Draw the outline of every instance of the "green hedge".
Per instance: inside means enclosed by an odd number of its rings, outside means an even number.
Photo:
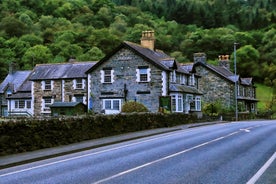
[[[181,124],[192,123],[196,121],[196,117],[189,115],[174,113],[170,114],[152,113],[132,113],[130,114],[104,115],[94,115],[79,117],[68,117],[48,119],[26,119],[6,121],[0,123],[0,155],[5,155],[29,151],[63,145],[86,140],[100,138],[125,133],[149,129],[165,127],[169,127]]]

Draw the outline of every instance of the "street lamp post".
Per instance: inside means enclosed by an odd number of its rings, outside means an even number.
[[[238,110],[237,95],[237,85],[238,79],[237,74],[236,59],[236,45],[239,43],[234,43],[234,65],[235,81],[235,91],[234,89],[235,93],[235,120],[238,121]]]

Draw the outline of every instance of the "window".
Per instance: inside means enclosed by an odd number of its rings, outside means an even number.
[[[107,83],[111,83],[111,70],[110,69],[106,69],[105,71],[104,69],[104,82]]]
[[[189,85],[194,86],[195,84],[195,78],[193,73],[189,78]]]
[[[43,111],[49,111],[50,109],[50,107],[49,107],[52,103],[52,98],[50,97],[47,97],[43,98],[44,103],[43,106]]]
[[[101,83],[113,83],[114,81],[114,70],[111,69],[113,68],[103,68],[105,69],[101,70]]]
[[[103,102],[103,109],[108,110],[116,110],[120,111],[121,101],[120,99],[104,99]]]
[[[137,82],[149,82],[150,80],[150,68],[149,68],[146,66],[140,66],[142,67],[138,67],[137,72]]]
[[[180,84],[186,84],[186,76],[182,74],[180,77]]]
[[[174,95],[172,95],[171,104],[172,102],[171,107],[172,105],[172,111],[175,112],[176,112],[176,96]]]
[[[77,96],[75,96],[75,101],[78,102],[82,102],[83,104],[83,96],[79,95]]]
[[[50,80],[46,80],[44,84],[44,90],[51,90],[52,88],[52,84]]]
[[[75,82],[75,89],[83,89],[83,85],[84,87],[83,83],[83,79],[76,79]]]
[[[201,111],[201,97],[196,97],[195,100],[195,110],[197,111]]]
[[[27,108],[30,109],[31,107],[31,101],[29,100],[27,100],[26,103]]]
[[[24,109],[25,107],[25,101],[23,100],[19,100],[19,107],[20,109]]]
[[[175,83],[176,81],[176,74],[175,70],[172,72],[170,72],[170,82]]]
[[[31,107],[31,101],[29,100],[16,100],[14,106],[16,109],[23,109],[27,108],[30,109]]]
[[[183,112],[183,98],[182,94],[175,94],[171,96],[171,101],[172,111],[175,112]]]

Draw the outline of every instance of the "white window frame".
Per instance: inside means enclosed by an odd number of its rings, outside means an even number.
[[[170,82],[175,83],[176,83],[176,72],[174,69],[171,73],[170,71]]]
[[[110,83],[113,83],[114,81],[114,70],[111,68],[104,68],[104,69],[100,71],[101,75],[101,83],[108,83],[106,84]],[[106,80],[108,76],[108,79],[110,76],[110,80]],[[110,74],[109,72],[110,70]]]
[[[189,78],[189,84],[190,86],[194,86],[195,84],[195,77],[193,73]]]
[[[42,89],[46,91],[51,91],[53,88],[53,83],[55,83],[51,80],[45,80],[43,81],[42,82]]]
[[[31,100],[27,100],[19,99],[20,100],[15,100],[14,103],[14,108],[17,109],[31,109]]]
[[[186,84],[186,76],[183,74],[181,74],[180,77],[180,84]]]
[[[195,111],[201,111],[201,97],[200,96],[196,96],[195,99]]]
[[[136,81],[139,82],[150,82],[151,78],[150,71],[152,70],[148,67],[138,67],[138,69],[136,69]],[[146,80],[141,80],[141,75],[146,75]]]
[[[74,79],[73,84],[74,85],[74,89],[84,89],[85,85],[85,79]]]
[[[172,112],[183,112],[183,106],[184,108],[183,99],[183,94],[178,94],[174,93],[176,94],[171,94],[171,102]]]
[[[115,114],[121,112],[122,103],[122,99],[103,99],[102,101],[102,105],[103,109],[105,112],[105,114]],[[110,107],[108,107],[106,106],[108,102],[109,104],[110,102]],[[116,104],[114,103],[118,103],[118,105]]]
[[[45,112],[49,112],[50,111],[50,107],[49,106],[53,104],[53,100],[50,96],[49,98],[47,97],[48,98],[43,98],[42,111]],[[46,100],[50,100],[50,104],[48,101],[46,104]]]

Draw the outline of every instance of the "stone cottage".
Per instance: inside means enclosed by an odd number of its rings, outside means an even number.
[[[34,113],[33,111],[34,116],[47,115],[51,115],[51,111],[50,106],[55,102],[80,102],[87,105],[87,75],[84,73],[93,66],[96,62],[76,62],[71,60],[71,61],[67,63],[55,64],[38,64],[34,69],[31,75],[29,80],[32,81],[32,98]]]
[[[108,114],[117,113],[121,112],[121,108],[124,102],[129,101],[136,101],[143,104],[152,112],[157,112],[161,110],[166,110],[174,112],[187,113],[193,112],[201,114],[201,94],[198,89],[198,80],[199,76],[189,72],[183,67],[173,58],[163,52],[155,48],[155,37],[153,31],[142,31],[141,45],[134,43],[125,41],[119,46],[93,66],[87,71],[88,77],[88,82],[89,108],[95,112],[102,112]]]
[[[13,104],[9,103],[12,101],[8,101],[8,98],[14,95],[23,88],[23,83],[27,80],[31,73],[31,71],[17,71],[14,66],[14,64],[10,64],[9,70],[8,74],[4,80],[0,85],[0,116],[9,116],[12,110],[11,108]],[[19,106],[19,100],[18,103],[18,108],[21,110],[29,110],[32,108],[28,105],[30,104],[30,99],[26,98],[20,98],[20,109]]]
[[[257,112],[256,105],[258,101],[256,98],[256,88],[251,77],[249,78],[242,78],[238,75],[234,76],[236,75],[230,70],[230,64],[229,55],[223,55],[219,56],[218,66],[211,65],[206,62],[206,53],[194,53],[194,62],[192,70],[201,76],[201,78],[198,83],[199,88],[203,94],[203,99],[204,103],[213,103],[218,101],[226,107],[230,108],[235,106],[235,82],[237,82],[237,99],[239,108],[239,112]]]

